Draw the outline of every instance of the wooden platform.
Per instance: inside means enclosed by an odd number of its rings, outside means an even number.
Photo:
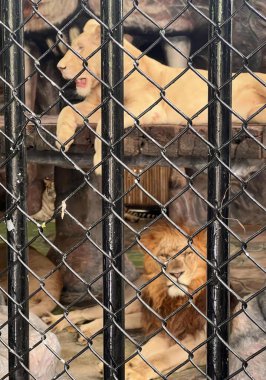
[[[207,125],[189,127],[182,125],[143,125],[142,129],[132,128],[125,130],[124,148],[125,158],[125,163],[132,166],[152,162],[155,158],[162,157],[158,165],[167,166],[170,164],[163,158],[163,154],[174,163],[183,166],[197,167],[207,162],[208,153],[207,136]],[[26,130],[26,143],[28,150],[28,159],[40,163],[50,163],[57,166],[68,167],[73,167],[55,147],[56,121],[58,116],[45,116],[40,119],[32,120],[28,120]],[[248,160],[247,164],[259,160],[266,158],[266,152],[264,148],[266,144],[266,126],[252,124],[248,126],[248,132],[240,125],[233,125],[232,134],[234,138],[231,144],[231,158],[234,160]],[[91,167],[92,162],[94,135],[87,127],[83,127],[78,134],[74,143],[66,154],[72,160],[80,167],[84,168]],[[5,146],[5,138],[1,133],[0,146],[0,151],[3,156]],[[4,119],[0,116],[0,128],[3,129],[4,125]],[[91,125],[93,130],[96,125]]]

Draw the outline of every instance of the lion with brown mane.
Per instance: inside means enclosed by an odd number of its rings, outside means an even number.
[[[137,284],[142,287],[141,296],[143,302],[135,301],[125,309],[125,328],[131,330],[141,328],[146,336],[157,331],[159,332],[142,347],[141,355],[154,366],[159,373],[165,373],[185,362],[179,369],[183,369],[191,364],[188,359],[189,355],[186,350],[191,351],[206,339],[205,326],[205,321],[198,310],[205,314],[206,304],[206,297],[204,284],[206,283],[206,266],[205,257],[206,253],[205,232],[201,233],[191,239],[184,228],[181,232],[166,222],[158,222],[144,233],[141,239],[141,244],[144,254],[144,275]],[[89,337],[100,330],[103,326],[102,314],[103,310],[99,305],[87,309],[71,311],[66,318],[77,324],[86,321],[93,321],[79,326],[81,333]],[[126,380],[151,379],[158,376],[140,357],[136,356],[126,364]],[[44,320],[49,323],[55,323],[55,329],[59,331],[69,326],[66,320],[60,322],[62,315],[49,315]],[[200,364],[206,362],[204,348],[199,348],[194,353],[194,362]],[[126,296],[126,303],[136,295],[131,290]],[[79,343],[86,343],[85,338],[79,337]],[[165,319],[165,328],[161,328]]]
[[[194,125],[202,125],[208,122],[208,112],[207,108],[208,100],[208,72],[204,70],[189,69],[169,67],[143,54],[128,41],[124,39],[124,97],[124,128],[132,126],[137,119],[142,124],[187,124],[191,119]],[[102,103],[101,94],[101,48],[101,31],[100,24],[94,20],[90,20],[85,24],[84,31],[73,42],[72,46],[58,63],[58,67],[63,77],[68,80],[75,80],[77,93],[85,99],[74,106],[66,106],[59,115],[57,126],[57,147],[61,148],[63,143],[66,151],[73,142],[73,136],[77,127],[83,125],[85,121],[97,124],[96,131],[99,137],[94,140],[96,153],[93,161],[97,164],[101,162],[101,114],[100,107]],[[241,122],[245,120],[261,123],[266,122],[266,111],[265,107],[266,91],[266,74],[256,73],[252,76],[248,73],[241,73],[233,76],[232,85],[232,108],[234,112],[232,116],[233,122]]]
[[[199,313],[206,313],[206,294],[204,285],[206,284],[206,263],[205,258],[206,252],[205,235],[204,231],[190,240],[185,228],[181,232],[167,223],[159,223],[142,237],[141,242],[145,251],[144,266],[144,271],[147,283],[141,294],[144,306],[142,306],[142,327],[146,335],[157,333],[142,347],[141,354],[145,360],[138,356],[129,361],[126,367],[126,380],[153,379],[176,368],[182,370],[191,365],[188,354],[206,340],[205,318]],[[193,351],[193,361],[199,365],[206,363],[204,347]],[[157,370],[155,372],[145,361],[152,365]]]
[[[206,231],[190,235],[187,228],[180,227],[180,232],[168,222],[157,222],[141,235],[140,245],[144,256],[144,275],[134,284],[141,296],[141,302],[136,299],[136,293],[134,288],[130,287],[126,288],[125,328],[129,330],[142,329],[145,339],[137,345],[142,346],[141,350],[136,350],[126,364],[126,380],[148,380],[157,378],[195,365],[200,366],[206,364],[206,318],[206,283],[207,279],[206,246]],[[258,295],[256,286],[255,292],[248,304],[248,314],[238,312],[241,308],[241,303],[234,309],[235,299],[231,300],[231,316],[234,316],[231,327],[230,346],[234,349],[230,354],[230,371],[239,371],[242,367],[241,357],[247,359],[248,373],[258,380],[265,380],[265,365],[266,353],[263,349],[266,342],[266,338],[264,333],[266,317],[266,309],[265,290]],[[67,313],[67,320],[61,315],[48,315],[44,321],[54,324],[54,329],[60,331],[70,326],[68,319],[72,324],[80,324],[79,329],[80,333],[79,342],[83,344],[87,344],[85,337],[89,338],[100,332],[104,326],[103,321],[103,308],[99,305],[81,310],[75,310]],[[241,373],[236,378],[240,380],[247,377]],[[257,325],[251,322],[249,315],[256,321]],[[249,271],[254,271],[252,264]]]

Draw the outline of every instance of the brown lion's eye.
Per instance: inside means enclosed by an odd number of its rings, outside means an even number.
[[[164,254],[160,255],[157,257],[161,260],[159,261],[165,262],[169,260],[170,259],[170,255]]]
[[[193,254],[193,251],[188,251],[184,252],[185,254],[185,256],[189,256],[189,255]]]

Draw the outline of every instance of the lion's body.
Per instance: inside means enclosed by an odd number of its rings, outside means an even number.
[[[29,250],[29,268],[35,273],[37,277],[29,272],[29,293],[30,295],[39,289],[39,291],[30,298],[29,305],[31,312],[38,316],[42,316],[46,313],[53,310],[56,306],[55,302],[47,295],[50,294],[54,299],[59,300],[63,284],[59,271],[53,272],[55,268],[54,264],[49,259],[38,252],[34,248],[30,247]],[[6,247],[2,245],[0,251],[0,271],[4,273],[0,276],[0,286],[7,291],[7,272],[3,272],[7,267],[8,264],[7,259],[7,252]],[[41,289],[39,278],[44,280],[45,285],[44,287],[48,294]],[[46,279],[46,277],[50,272],[51,274]]]
[[[237,316],[232,322],[232,332],[230,338],[230,346],[232,349],[229,354],[230,366],[230,373],[238,372],[238,374],[232,378],[235,380],[247,380],[251,378],[258,380],[264,380],[266,377],[266,368],[265,364],[266,360],[266,336],[265,332],[266,328],[266,291],[264,290],[255,297],[247,302],[247,308],[245,308],[245,312],[238,314],[241,309],[241,304],[237,305],[234,312]],[[237,372],[245,366],[246,373],[245,371]],[[247,368],[243,363],[246,359]]]
[[[142,311],[142,327],[146,335],[158,333],[143,346],[142,353],[145,359],[150,363],[161,373],[165,373],[179,365],[184,361],[183,370],[187,365],[188,354],[176,342],[175,338],[190,351],[196,347],[205,340],[206,322],[204,318],[200,313],[206,314],[206,293],[204,285],[206,281],[206,263],[205,259],[206,251],[205,232],[194,237],[191,245],[188,244],[187,230],[183,228],[184,235],[168,224],[159,222],[152,227],[142,237],[141,241],[145,249],[144,268],[147,284],[141,292],[143,302]],[[148,379],[156,377],[154,371],[141,359],[137,356],[126,365],[126,380],[132,380]],[[205,353],[204,349],[195,350],[195,361],[200,365],[205,359]],[[192,295],[192,303],[188,298]],[[169,355],[170,350],[173,356]]]
[[[141,56],[141,52],[128,41],[124,39],[124,48],[131,56],[124,54],[124,75],[131,73],[124,82],[124,107],[143,124],[185,124],[191,119],[194,125],[207,123],[208,119],[206,106],[208,102],[208,87],[206,80],[208,73],[203,70],[186,70],[179,68],[169,67],[147,56]],[[68,106],[63,109],[58,117],[57,129],[58,147],[65,142],[67,150],[72,143],[71,138],[77,127],[84,123],[82,115],[88,118],[90,123],[97,123],[97,133],[100,134],[101,129],[100,110],[95,110],[101,103],[101,83],[97,78],[101,78],[101,51],[94,53],[100,45],[100,25],[95,21],[90,19],[84,27],[84,31],[73,41],[72,48],[78,54],[75,54],[70,49],[57,65],[64,78],[70,80],[76,77],[76,88],[79,95],[85,97],[84,101],[75,105],[76,111]],[[257,79],[248,73],[241,73],[234,78],[232,89],[232,108],[239,117],[233,115],[233,122],[251,118],[255,122],[266,122],[266,110],[262,109],[261,113],[255,114],[265,105],[266,92],[265,84],[266,74],[256,73]],[[133,124],[134,120],[129,114],[124,112],[124,124],[125,128]],[[100,140],[96,139],[95,145],[96,153],[95,163],[100,162]],[[161,99],[163,93],[163,99],[147,112],[144,111]],[[88,56],[88,69],[84,68],[84,61]],[[138,60],[138,67],[134,70],[134,59]],[[157,86],[150,82],[155,82]],[[146,79],[146,75],[150,80]]]
[[[200,330],[204,329],[205,321],[203,317],[201,317],[194,307],[189,305],[183,309],[182,308],[184,301],[181,296],[178,300],[167,295],[167,290],[164,286],[159,293],[154,289],[149,295],[144,291],[142,298],[145,302],[163,318],[167,319],[167,330],[178,339],[182,339],[185,335],[189,334],[193,335]],[[147,308],[143,308],[142,312],[143,316],[142,320],[143,322],[143,330],[148,334],[152,333],[162,327],[161,321],[151,312]],[[206,308],[206,293],[201,291],[201,294],[196,298],[194,303],[196,307],[204,313]],[[180,308],[180,311],[168,320],[169,315]],[[153,299],[156,295],[157,300]],[[175,344],[173,340],[171,344]]]
[[[29,368],[31,376],[29,376],[30,379],[41,380],[47,380],[54,379],[59,372],[58,367],[60,360],[61,348],[60,343],[56,335],[49,330],[47,325],[38,317],[33,313],[29,312],[29,360],[30,364]],[[8,345],[10,341],[8,338],[9,325],[10,317],[7,306],[0,306],[1,343],[0,346],[0,379],[10,379],[11,372],[9,372],[8,359],[9,354]],[[8,372],[10,376],[7,376]]]
[[[206,361],[205,349],[200,344],[206,340],[206,331],[204,318],[200,313],[205,313],[206,301],[204,286],[206,282],[206,263],[204,259],[206,251],[205,239],[195,237],[192,244],[198,253],[191,252],[187,238],[175,229],[165,224],[156,227],[143,236],[142,243],[157,260],[167,253],[168,258],[165,271],[147,252],[145,256],[145,279],[151,281],[141,290],[142,298],[149,308],[141,308],[142,318],[133,318],[134,313],[140,313],[139,305],[126,309],[126,328],[133,328],[129,321],[134,322],[138,321],[145,333],[159,331],[142,349],[142,354],[161,374],[171,370],[183,362],[182,369],[191,364],[188,360],[188,352],[175,342],[177,338],[188,351],[200,346],[194,353],[194,362],[200,364]],[[138,61],[137,69],[134,69],[134,60],[128,55],[124,53],[124,75],[131,73],[124,82],[124,107],[144,124],[186,124],[190,118],[194,124],[206,124],[208,120],[206,106],[208,102],[207,72],[202,70],[188,70],[183,73],[183,69],[168,67],[146,56],[141,56],[141,52],[125,39],[123,48]],[[77,112],[70,107],[65,107],[59,115],[57,127],[58,148],[63,143],[67,150],[72,142],[71,138],[78,125],[83,125],[83,118],[88,116],[89,122],[97,124],[97,133],[100,134],[101,126],[100,110],[94,111],[101,103],[101,86],[98,79],[101,75],[101,52],[92,53],[100,46],[100,26],[91,19],[84,27],[84,32],[72,43],[72,49],[78,53],[79,57],[69,50],[58,65],[64,78],[70,80],[76,77],[76,86],[78,94],[84,97],[84,101],[76,105]],[[266,111],[264,107],[266,96],[265,81],[266,75],[256,73],[257,79],[245,72],[234,78],[232,87],[233,95],[232,108],[239,117],[233,115],[234,122],[246,119],[259,123],[266,122]],[[137,355],[126,366],[126,380],[138,380],[154,378],[157,374]],[[96,319],[91,323],[82,326],[81,331],[90,335],[102,328],[101,310],[95,308],[91,311],[76,311],[71,314],[73,322]],[[100,162],[100,140],[96,138],[96,163]],[[133,124],[133,118],[125,112],[124,126],[127,127]],[[83,60],[90,56],[86,70]],[[161,318],[166,320],[166,327],[163,329]],[[144,111],[155,103],[157,104],[147,112]],[[173,258],[178,251],[183,249],[182,253]],[[193,302],[188,298],[192,293]],[[157,103],[163,93],[164,98]],[[50,322],[57,319],[50,318]],[[145,76],[152,80],[147,80]]]
[[[143,288],[141,295],[144,302],[152,308],[154,312],[167,320],[166,329],[190,351],[205,339],[205,321],[196,308],[205,314],[206,304],[206,294],[203,286],[206,282],[205,243],[205,236],[195,237],[192,243],[193,249],[189,247],[187,237],[183,235],[172,227],[165,223],[156,223],[155,227],[151,227],[141,238],[142,245],[163,264],[165,256],[168,265],[164,275],[161,267],[146,251],[144,259],[144,275],[135,286]],[[125,328],[130,329],[142,328],[146,336],[155,331],[161,331],[143,347],[142,352],[145,358],[150,362],[160,371],[166,372],[187,359],[188,354],[177,345],[174,339],[170,338],[166,332],[162,332],[162,323],[159,318],[154,316],[152,312],[136,300],[133,304],[128,301],[135,296],[133,288],[126,295],[126,302],[130,304],[126,309]],[[84,335],[91,336],[102,328],[103,324],[101,307],[97,306],[92,308],[70,312],[69,319],[74,323],[79,323],[89,319],[94,321],[83,325],[80,328]],[[126,380],[148,379],[156,374],[145,363],[142,359],[136,357],[126,365]],[[205,353],[203,348],[195,351],[195,360],[200,364],[205,361]],[[61,319],[61,316],[54,316],[45,317],[45,321],[51,323]],[[56,326],[57,331],[67,327],[69,323],[65,321]],[[188,294],[192,294],[195,308],[189,302]],[[79,340],[82,344],[87,342],[82,336]],[[175,278],[180,271],[180,277]],[[180,255],[175,256],[180,251]]]

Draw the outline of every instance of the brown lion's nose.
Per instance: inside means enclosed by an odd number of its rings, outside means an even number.
[[[179,271],[181,272],[170,272],[169,274],[177,279],[185,272],[183,271]]]
[[[66,65],[62,62],[62,60],[58,62],[57,67],[60,71],[62,71],[66,69]]]

